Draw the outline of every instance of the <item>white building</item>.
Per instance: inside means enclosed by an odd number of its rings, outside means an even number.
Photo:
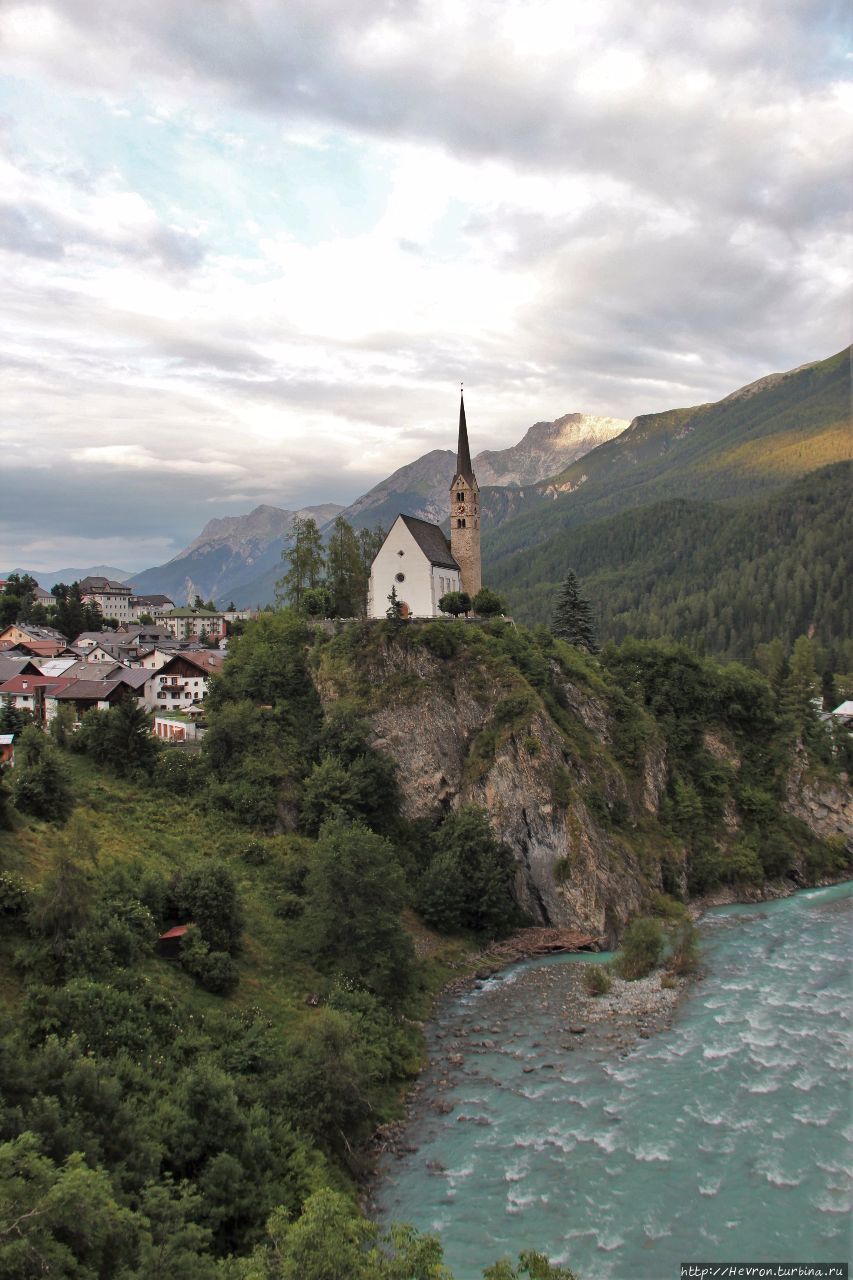
[[[372,564],[368,600],[368,618],[386,617],[392,588],[403,607],[404,617],[442,617],[438,604],[441,597],[449,592],[461,590],[461,574],[459,565],[452,555],[448,542],[439,526],[411,516],[399,515],[393,524]]]
[[[80,595],[83,602],[96,604],[104,618],[114,619],[121,623],[126,623],[132,619],[131,600],[133,592],[130,586],[98,576],[91,576],[83,579],[79,584]]]

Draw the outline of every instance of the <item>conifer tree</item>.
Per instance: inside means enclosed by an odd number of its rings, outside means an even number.
[[[573,571],[569,570],[559,592],[552,619],[551,628],[552,634],[577,647],[585,649],[590,653],[596,653],[598,648],[595,624],[590,603],[581,595],[577,577]]]
[[[342,618],[352,618],[363,612],[364,602],[362,598],[364,584],[359,542],[352,527],[346,519],[339,515],[334,522],[327,552],[327,585],[331,593],[333,615]]]
[[[320,585],[325,561],[320,533],[315,520],[309,517],[294,516],[290,530],[292,546],[282,551],[282,559],[290,566],[276,584],[276,597],[279,603],[287,602],[297,609],[301,608],[304,592]]]

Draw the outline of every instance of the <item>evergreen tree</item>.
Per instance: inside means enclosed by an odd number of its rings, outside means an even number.
[[[325,561],[320,533],[315,520],[309,517],[293,516],[290,533],[293,544],[282,552],[282,561],[288,564],[288,569],[276,583],[276,598],[279,605],[286,602],[298,609],[302,607],[304,592],[320,586]]]
[[[396,587],[392,585],[392,589],[387,598],[389,602],[389,606],[386,612],[386,617],[393,622],[400,622],[403,616],[402,611],[403,606],[397,595]]]
[[[363,579],[362,559],[358,540],[351,525],[340,514],[334,522],[328,546],[327,559],[327,585],[331,594],[333,616],[345,618],[354,617],[363,612],[365,602],[361,599]]]
[[[64,823],[73,808],[74,800],[64,764],[52,742],[35,725],[25,728],[16,747],[16,762],[13,784],[13,801],[16,808],[48,821]]]
[[[487,587],[482,587],[472,600],[471,605],[475,613],[483,617],[489,617],[499,615],[504,612],[504,603],[500,596]]]
[[[554,635],[577,647],[582,648],[591,653],[597,652],[596,629],[590,604],[580,592],[577,576],[573,571],[569,570],[559,592],[552,619],[551,630]]]
[[[320,832],[307,882],[306,904],[303,919],[303,939],[314,964],[326,972],[340,972],[390,1004],[400,1004],[409,992],[413,975],[413,952],[411,940],[402,923],[401,914],[406,902],[405,880],[395,850],[388,840],[359,823],[336,817],[326,822]]]

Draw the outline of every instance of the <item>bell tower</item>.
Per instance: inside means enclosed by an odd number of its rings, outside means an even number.
[[[460,397],[459,430],[456,471],[450,491],[450,512],[451,552],[461,568],[461,589],[473,598],[481,588],[480,517],[480,501],[479,488],[472,468],[468,438],[463,393]]]

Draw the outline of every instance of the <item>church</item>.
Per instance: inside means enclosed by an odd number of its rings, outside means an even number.
[[[472,468],[463,396],[461,396],[456,470],[450,490],[450,543],[438,525],[402,514],[396,518],[372,564],[368,598],[368,618],[386,617],[392,588],[403,607],[403,617],[432,618],[443,616],[437,602],[448,592],[463,591],[473,598],[481,587],[480,527],[480,503],[479,488]]]

